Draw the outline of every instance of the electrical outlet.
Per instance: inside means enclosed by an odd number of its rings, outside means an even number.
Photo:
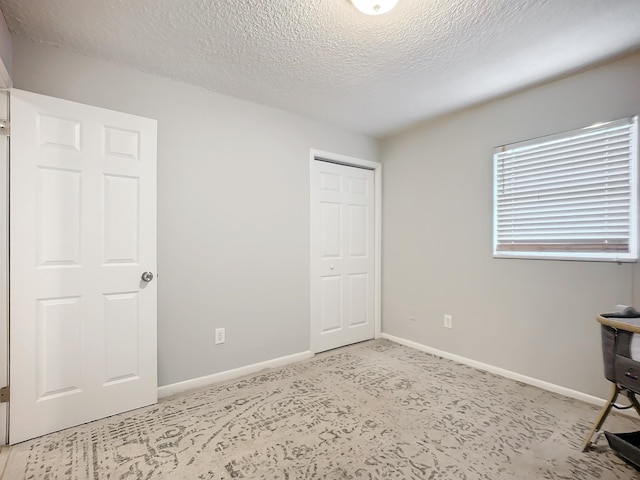
[[[215,329],[215,344],[224,344],[225,342],[225,328],[219,328]]]
[[[452,316],[450,315],[444,315],[444,327],[447,328],[452,328]]]

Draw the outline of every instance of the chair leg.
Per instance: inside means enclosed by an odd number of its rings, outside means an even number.
[[[638,414],[640,415],[640,403],[636,397],[634,392],[629,391],[628,393],[628,397],[631,403]]]
[[[592,439],[595,433],[599,431],[603,424],[606,418],[610,412],[620,391],[620,389],[616,383],[613,386],[611,395],[607,404],[603,408],[598,419],[589,433],[585,440],[582,452],[588,451],[592,444]]]

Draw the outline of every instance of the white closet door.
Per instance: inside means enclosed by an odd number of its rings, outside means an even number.
[[[313,161],[311,179],[311,310],[312,348],[315,353],[373,338],[375,333],[374,310],[374,171],[320,161]]]
[[[11,300],[10,323],[10,443],[15,443],[54,431],[157,402],[156,320],[157,281],[142,281],[143,271],[156,272],[156,121],[17,90],[11,90],[10,261]]]

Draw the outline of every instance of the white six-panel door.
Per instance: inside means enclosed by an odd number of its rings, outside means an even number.
[[[10,256],[10,443],[17,443],[46,433],[157,402],[156,330],[156,279],[146,283],[140,278],[144,271],[156,272],[156,121],[16,90],[11,90]]]
[[[311,161],[311,311],[312,351],[319,352],[373,338],[375,333],[374,314],[375,297],[374,292],[374,171],[321,161]]]

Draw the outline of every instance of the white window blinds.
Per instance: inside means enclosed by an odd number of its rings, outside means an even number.
[[[637,139],[638,133],[637,116],[548,137],[497,147],[494,154],[494,257],[527,257],[618,261],[634,261],[637,257],[637,170],[638,156]]]

